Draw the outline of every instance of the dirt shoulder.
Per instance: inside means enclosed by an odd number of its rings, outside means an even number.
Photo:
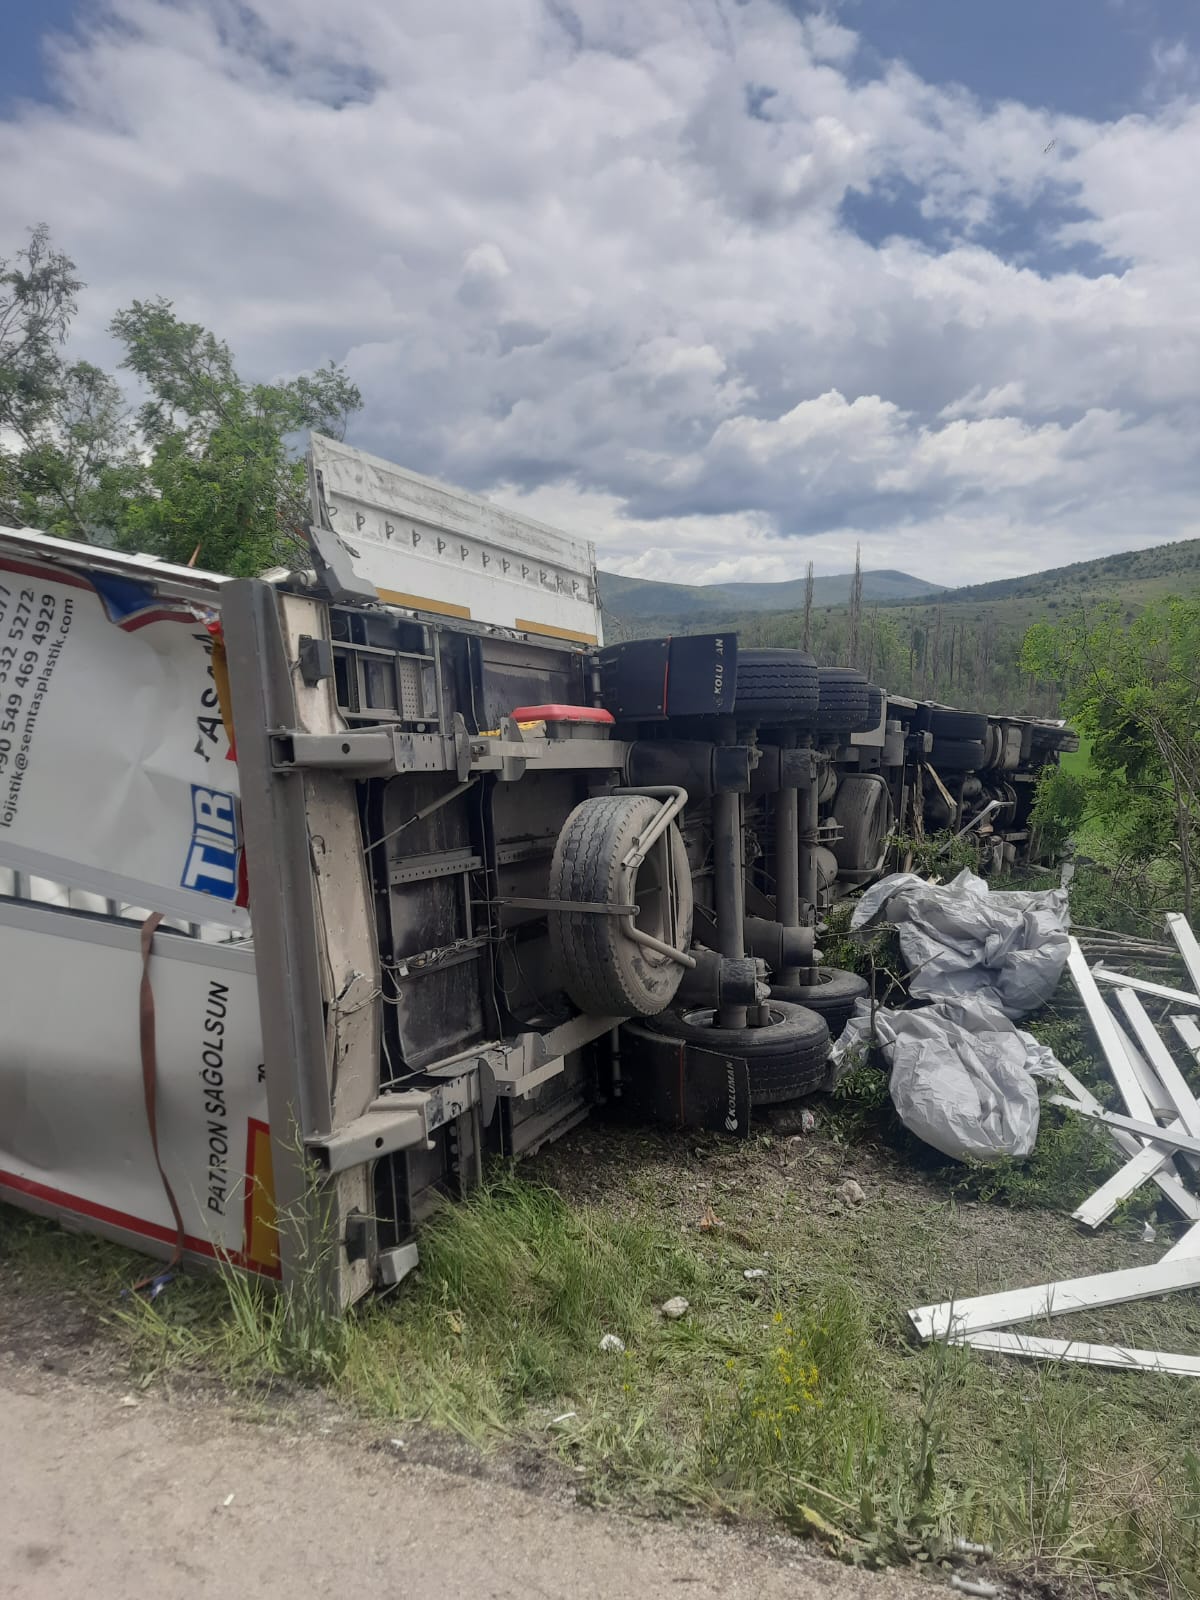
[[[717,1528],[679,1527],[587,1511],[564,1500],[408,1463],[385,1439],[372,1448],[357,1436],[338,1437],[336,1417],[317,1430],[241,1421],[225,1408],[151,1394],[125,1397],[105,1384],[87,1385],[8,1356],[0,1357],[0,1458],[6,1467],[0,1505],[0,1595],[38,1600],[85,1592],[95,1600],[152,1592],[166,1600],[235,1592],[246,1596],[387,1593],[425,1597],[587,1597],[748,1596],[851,1600],[930,1593],[905,1579],[857,1573],[807,1553],[793,1541],[752,1539]]]

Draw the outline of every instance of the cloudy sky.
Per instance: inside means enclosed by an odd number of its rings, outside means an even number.
[[[117,306],[159,292],[227,338],[249,374],[280,376],[331,358],[347,364],[367,401],[350,440],[415,469],[486,493],[596,540],[603,566],[638,575],[707,582],[845,571],[860,540],[866,567],[899,567],[940,582],[973,582],[1200,533],[1200,7],[1186,0],[766,0],[69,0],[7,7],[0,76],[0,255],[18,247],[25,226],[44,219],[88,282],[77,330],[80,352],[111,360],[103,329]]]

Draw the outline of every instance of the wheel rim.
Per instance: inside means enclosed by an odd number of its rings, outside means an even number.
[[[665,940],[667,932],[666,898],[661,867],[661,852],[657,844],[649,852],[635,872],[632,887],[632,900],[639,908],[639,913],[633,924],[642,932],[656,939]],[[661,961],[665,959],[647,950],[646,956]]]
[[[715,1020],[717,1014],[714,1008],[703,1008],[682,1013],[682,1021],[687,1025],[704,1028],[715,1028],[719,1026]],[[783,1024],[787,1019],[785,1013],[777,1008],[768,1006],[769,1021],[753,1031],[765,1031],[767,1028]],[[741,1031],[739,1030],[721,1030],[725,1031]]]

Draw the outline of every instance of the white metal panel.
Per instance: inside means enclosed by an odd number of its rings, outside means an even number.
[[[207,604],[213,604],[222,586],[234,580],[223,575],[164,562],[150,555],[121,552],[59,538],[31,529],[15,529],[0,525],[0,550],[44,563],[73,567],[81,566],[143,582],[151,582],[179,597],[201,599]]]
[[[107,560],[35,559],[24,540],[0,539],[0,863],[19,872],[193,920],[246,928],[249,920],[238,902],[242,892],[238,777],[215,681],[213,626],[217,623],[218,579],[202,603],[159,570],[115,571]]]
[[[139,1045],[141,962],[139,928],[129,922],[29,904],[0,903],[0,1193],[5,1200],[141,1246],[151,1254],[169,1255],[176,1231],[155,1159],[147,1123]],[[156,1015],[158,1129],[163,1163],[181,1211],[191,1252],[211,1257],[221,1251],[272,1272],[276,1258],[273,1187],[255,964],[248,946],[215,946],[160,931],[154,938],[150,970]]]
[[[339,442],[314,434],[310,444],[310,466],[334,531],[350,553],[355,571],[374,585],[382,602],[587,644],[600,642],[601,628],[593,545],[469,494],[438,483]]]

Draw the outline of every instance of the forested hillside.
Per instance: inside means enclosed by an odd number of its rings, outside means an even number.
[[[1031,623],[1107,602],[1116,604],[1126,621],[1132,621],[1149,602],[1165,594],[1191,595],[1200,592],[1200,539],[1107,556],[1012,579],[941,592],[933,600],[872,600],[864,591],[856,622],[850,599],[852,578],[840,579],[846,599],[837,604],[814,599],[808,626],[808,646],[824,662],[856,665],[894,693],[933,698],[971,707],[1044,714],[1057,711],[1057,691],[1024,675],[1020,663],[1022,640]],[[686,613],[632,618],[605,612],[606,637],[612,640],[673,632],[698,632],[714,626],[735,627],[744,646],[804,646],[805,611],[752,612],[733,607],[699,621]]]

